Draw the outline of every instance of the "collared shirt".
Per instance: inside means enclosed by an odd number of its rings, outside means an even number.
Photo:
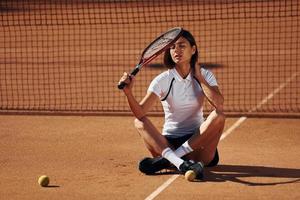
[[[203,107],[204,95],[201,87],[191,73],[184,79],[181,77],[175,68],[173,68],[162,73],[153,79],[148,89],[148,92],[152,92],[156,94],[161,100],[161,101],[165,115],[165,121],[162,133],[166,135],[177,137],[183,136],[187,134],[191,134],[195,133],[200,126],[204,122],[203,113]],[[206,69],[201,68],[201,72],[208,84],[212,86],[217,86],[217,82],[215,77],[212,72]]]

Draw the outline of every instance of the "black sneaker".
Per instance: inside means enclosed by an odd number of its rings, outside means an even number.
[[[172,165],[168,160],[162,157],[157,157],[153,158],[147,157],[143,159],[139,162],[139,170],[143,173],[148,175],[155,174],[155,173],[160,171],[164,169],[170,168]]]
[[[185,162],[181,164],[179,168],[180,172],[182,172],[184,175],[187,171],[192,170],[196,173],[196,179],[203,179],[203,177],[204,165],[200,162],[196,162],[194,163],[190,161],[183,161]]]

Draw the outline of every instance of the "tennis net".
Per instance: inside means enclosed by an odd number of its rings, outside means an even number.
[[[225,98],[225,110],[226,114],[247,115],[300,115],[300,66],[300,45],[299,0],[201,0],[197,1],[165,0],[111,0],[93,1],[67,0],[45,1],[22,0],[18,1],[2,0],[0,4],[0,113],[20,112],[45,113],[97,113],[129,113],[127,102],[122,92],[117,89],[117,82],[124,71],[130,71],[136,64],[142,51],[156,36],[170,28],[180,26],[188,30],[195,36],[200,52],[200,62],[208,66],[218,66],[211,69],[216,76],[221,90]],[[155,60],[138,75],[134,91],[135,96],[139,99],[143,97],[151,80],[164,70],[161,56]],[[151,112],[162,113],[161,105],[157,104]],[[206,102],[204,110],[208,112],[211,108]]]

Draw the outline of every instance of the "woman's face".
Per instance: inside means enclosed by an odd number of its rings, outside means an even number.
[[[191,46],[188,40],[181,36],[171,48],[170,50],[170,54],[174,62],[175,63],[180,65],[183,64],[189,64],[192,56],[195,52],[196,50],[196,46]]]

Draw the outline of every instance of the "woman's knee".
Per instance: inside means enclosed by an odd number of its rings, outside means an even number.
[[[226,118],[225,114],[221,111],[214,110],[213,112],[213,116],[214,120],[217,124],[224,124],[226,119]]]

